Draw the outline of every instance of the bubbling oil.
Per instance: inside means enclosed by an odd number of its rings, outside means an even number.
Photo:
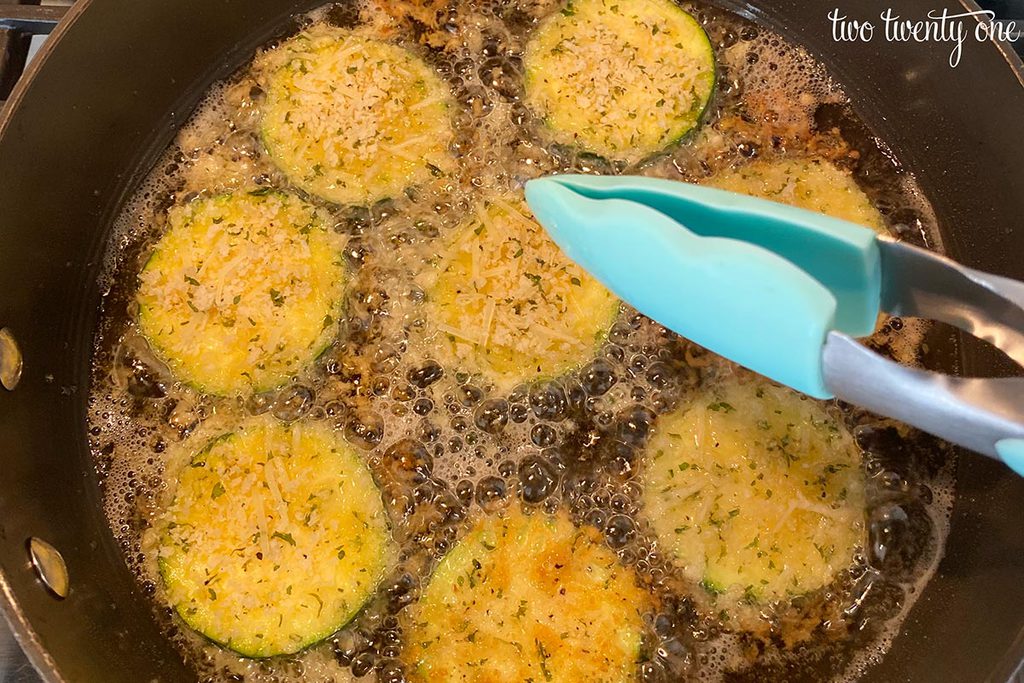
[[[842,89],[805,50],[748,21],[701,4],[683,4],[708,30],[719,61],[719,86],[704,125],[681,146],[632,167],[548,143],[539,123],[522,102],[522,56],[530,30],[558,5],[552,0],[491,0],[454,6],[334,4],[298,19],[299,24],[373,25],[422,55],[450,85],[456,104],[453,149],[459,171],[367,208],[326,205],[346,243],[344,254],[352,279],[335,343],[314,365],[278,390],[242,398],[210,397],[176,382],[140,335],[136,326],[135,277],[163,230],[166,207],[204,195],[265,187],[293,189],[264,152],[258,130],[264,92],[251,65],[214,87],[118,220],[105,263],[103,320],[96,336],[88,432],[112,530],[168,631],[207,681],[340,681],[369,676],[391,683],[405,680],[398,613],[414,600],[433,567],[473,519],[518,504],[541,514],[566,509],[577,524],[593,526],[656,599],[647,620],[639,680],[759,680],[814,668],[815,678],[852,679],[884,654],[896,629],[938,563],[953,502],[952,456],[934,440],[844,404],[830,407],[852,430],[864,453],[867,481],[869,542],[852,567],[827,588],[784,605],[765,607],[763,633],[731,633],[693,597],[702,589],[683,579],[664,558],[639,508],[637,468],[647,437],[660,415],[686,405],[700,388],[745,372],[624,306],[602,346],[568,375],[503,391],[435,361],[422,341],[426,298],[414,276],[483,192],[514,190],[531,178],[550,173],[636,173],[695,182],[752,158],[814,155],[851,169],[898,237],[938,249],[934,217],[912,181],[856,118]],[[167,459],[241,416],[268,413],[285,422],[303,419],[327,421],[364,454],[383,493],[401,550],[398,564],[359,618],[326,641],[296,655],[259,661],[243,659],[202,640],[175,619],[165,601],[152,550],[141,542],[170,486],[163,475]],[[917,362],[925,328],[915,321],[888,319],[871,342],[879,350],[907,364]]]

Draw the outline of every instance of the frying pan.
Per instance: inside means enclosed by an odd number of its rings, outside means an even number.
[[[312,8],[323,0],[80,0],[50,40],[13,95],[0,122],[0,327],[8,326],[24,354],[24,376],[15,391],[0,390],[0,607],[35,666],[48,681],[194,681],[196,674],[158,629],[151,607],[126,566],[101,510],[101,494],[84,433],[92,339],[102,295],[97,277],[112,220],[210,84],[241,65],[259,44],[287,29],[289,15]],[[931,43],[836,43],[831,41],[826,5],[804,0],[756,0],[731,7],[803,45],[825,62],[850,94],[859,115],[916,177],[936,211],[947,252],[970,267],[1024,280],[1024,68],[1005,45],[968,42],[958,68],[947,66],[948,47]],[[1024,655],[1024,480],[986,458],[961,457],[957,501],[944,557],[884,659],[865,674],[868,681],[1006,681]],[[46,590],[30,566],[26,547],[30,536],[48,541],[64,556],[70,576],[70,595],[61,601]],[[986,348],[960,345],[956,354],[933,360],[973,374],[992,375],[1010,373],[1010,364]],[[931,9],[978,9],[946,0],[900,0],[898,10],[906,17],[923,17]],[[871,0],[844,0],[841,9],[852,17],[876,18],[885,5]],[[814,679],[813,670],[792,675],[794,679]]]

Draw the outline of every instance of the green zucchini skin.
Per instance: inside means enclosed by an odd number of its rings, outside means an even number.
[[[504,391],[519,384],[557,378],[592,359],[618,316],[620,301],[598,281],[569,260],[531,215],[520,193],[496,193],[484,197],[469,218],[445,241],[438,268],[429,268],[417,278],[426,293],[431,351],[439,360],[478,376]]]
[[[554,516],[529,514],[513,507],[502,516],[481,518],[440,562],[418,602],[401,615],[406,638],[405,657],[411,680],[417,683],[517,681],[587,681],[619,683],[635,680],[643,633],[643,613],[652,608],[651,599],[605,545],[594,528],[576,528],[564,512]]]
[[[245,420],[238,428],[209,442],[181,469],[171,502],[155,527],[158,569],[169,603],[188,626],[215,643],[246,657],[259,658],[295,653],[327,637],[352,620],[373,594],[393,559],[394,545],[380,493],[367,467],[353,450],[326,427],[312,423],[281,424],[266,416]]]
[[[720,608],[765,605],[814,591],[831,583],[839,572],[853,564],[855,552],[865,543],[865,498],[861,454],[848,430],[818,404],[786,388],[758,379],[732,377],[698,395],[688,406],[658,419],[642,463],[643,510],[662,548],[688,579],[702,588]]]
[[[340,255],[344,241],[330,229],[320,209],[284,192],[260,190],[217,195],[170,208],[168,215],[168,228],[139,274],[140,285],[136,296],[139,330],[176,379],[200,392],[228,396],[271,390],[301,371],[331,345],[336,333],[334,322],[341,319],[348,276]]]
[[[263,55],[257,64],[268,96],[262,109],[261,138],[272,160],[297,188],[339,205],[367,205],[400,194],[405,188],[422,183],[453,168],[454,161],[447,148],[453,136],[450,88],[421,58],[409,50],[373,36],[370,31],[349,31],[317,24]]]
[[[546,129],[556,142],[575,146],[604,158],[635,163],[651,157],[682,141],[701,123],[714,96],[717,74],[715,55],[708,36],[696,19],[669,0],[574,0],[544,22],[528,44],[524,60],[526,101],[545,122]]]

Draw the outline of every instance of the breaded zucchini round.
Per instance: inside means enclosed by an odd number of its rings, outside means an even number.
[[[346,281],[339,240],[316,209],[291,195],[262,191],[221,195],[173,207],[168,214],[168,229],[141,272],[138,295],[140,331],[178,379],[209,393],[226,395],[273,388],[301,370],[327,347],[334,335]]]
[[[159,567],[171,605],[189,626],[221,645],[251,658],[293,653],[328,636],[349,621],[371,596],[391,561],[391,535],[380,493],[365,465],[350,447],[324,426],[299,422],[287,427],[268,418],[256,418],[202,448],[182,470],[169,508],[162,516],[163,527],[158,550]]]
[[[606,288],[567,258],[530,214],[521,195],[489,195],[480,201],[474,214],[446,241],[438,264],[423,277],[428,307],[427,319],[435,331],[438,354],[473,372],[479,372],[500,387],[507,388],[519,382],[554,377],[589,359],[611,326],[618,311],[618,301]]]
[[[439,564],[419,601],[402,615],[406,641],[405,656],[411,681],[455,681],[615,682],[635,680],[642,630],[642,613],[649,608],[649,598],[636,584],[631,572],[621,566],[595,530],[575,528],[564,512],[554,517],[511,511],[506,518],[490,517],[481,520]]]
[[[659,419],[643,462],[643,508],[662,548],[684,574],[727,601],[752,603],[769,602],[812,591],[830,583],[840,571],[852,564],[853,552],[865,542],[865,503],[861,456],[849,432],[812,400],[758,379],[742,383],[734,380],[697,398],[688,408]]]
[[[635,161],[650,155],[679,140],[698,124],[713,92],[715,81],[715,56],[709,40],[700,23],[670,0],[569,0],[562,10],[544,22],[527,46],[524,60],[526,101],[542,117],[558,143],[575,144],[588,151],[608,158]]]
[[[262,135],[266,148],[278,167],[301,189],[336,203],[364,205],[399,194],[406,188],[450,168],[453,162],[447,149],[453,135],[449,109],[450,91],[437,74],[413,53],[398,46],[345,31],[321,26],[299,34],[263,57],[270,74],[266,80],[267,98],[263,108]]]
[[[849,174],[826,160],[802,158],[798,159],[758,160],[718,173],[707,180],[705,184],[721,189],[762,198],[825,214],[871,228],[882,235],[886,233],[885,220]]]

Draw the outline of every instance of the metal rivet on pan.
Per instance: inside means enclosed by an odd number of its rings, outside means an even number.
[[[62,599],[67,597],[69,590],[69,576],[65,562],[61,554],[49,543],[36,537],[31,537],[28,541],[28,547],[31,563],[43,584],[58,597]]]
[[[8,390],[13,391],[21,378],[23,363],[21,352],[9,328],[2,328],[0,332],[0,383]]]

